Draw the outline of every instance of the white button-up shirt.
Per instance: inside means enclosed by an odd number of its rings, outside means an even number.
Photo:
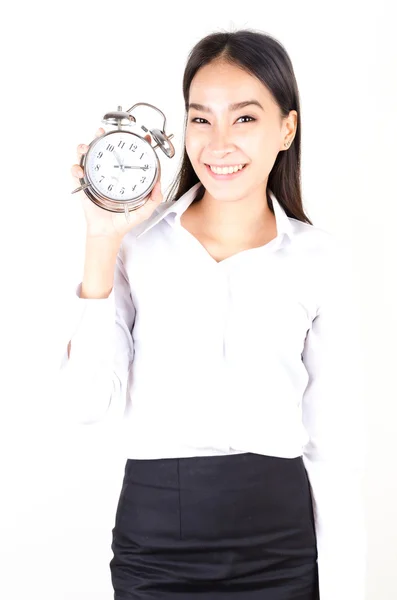
[[[311,485],[317,541],[321,600],[364,600],[366,549],[362,479],[365,450],[362,398],[359,392],[359,331],[352,273],[352,252],[349,245],[327,231],[287,216],[274,194],[270,193],[277,225],[277,237],[262,247],[244,250],[217,263],[199,241],[180,224],[181,215],[193,201],[200,182],[178,200],[162,203],[151,217],[124,236],[116,262],[114,286],[108,299],[79,299],[81,283],[73,296],[78,308],[78,318],[72,339],[70,360],[64,355],[61,366],[61,392],[74,417],[82,424],[117,418],[123,430],[127,458],[162,458],[249,452],[290,458],[302,455]]]

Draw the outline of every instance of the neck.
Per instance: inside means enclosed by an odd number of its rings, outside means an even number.
[[[206,235],[219,243],[232,245],[246,242],[273,231],[276,226],[275,217],[268,206],[266,194],[266,186],[260,186],[248,195],[232,201],[220,200],[213,196],[206,190],[201,200],[194,202],[191,208],[202,225]]]

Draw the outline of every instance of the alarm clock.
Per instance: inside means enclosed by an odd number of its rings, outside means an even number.
[[[81,185],[71,193],[83,190],[90,200],[101,208],[113,212],[124,212],[128,221],[130,211],[140,208],[148,199],[152,190],[161,175],[161,166],[155,149],[160,148],[168,158],[172,158],[176,152],[170,140],[174,134],[167,136],[165,132],[166,119],[164,113],[151,104],[141,102],[136,104],[124,112],[119,105],[117,111],[106,113],[102,119],[103,123],[113,128],[91,142],[86,153],[81,157],[80,165],[83,169],[84,176],[79,179]],[[163,119],[162,129],[148,129],[142,123],[139,127],[132,112],[137,106],[148,106],[162,115]],[[145,139],[145,134],[150,134],[155,146]]]

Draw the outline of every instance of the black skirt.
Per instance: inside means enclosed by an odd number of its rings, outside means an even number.
[[[116,514],[112,545],[113,557],[109,563],[115,600],[195,600],[199,599],[212,600],[319,600],[317,550],[310,488],[302,458],[284,458],[248,453],[186,458],[140,459],[127,459],[124,478]]]

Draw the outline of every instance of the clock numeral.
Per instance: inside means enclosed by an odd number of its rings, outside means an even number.
[[[120,141],[118,145],[119,148],[120,146],[123,150],[123,148],[125,144],[125,142],[121,141]]]
[[[145,153],[142,153],[141,157],[140,155],[140,160],[141,160]]]
[[[142,183],[144,183],[146,179],[146,177],[142,177],[140,181]]]
[[[135,144],[131,144],[131,145],[129,149],[133,152],[135,152],[137,148],[137,145]]]
[[[108,187],[108,191],[112,191],[113,187],[113,184],[110,184]]]
[[[96,164],[98,165],[95,165],[94,170],[97,171],[99,170],[100,166],[100,164]]]
[[[103,154],[103,152],[101,151],[97,154],[97,158],[99,159],[102,158]]]
[[[123,186],[120,191],[121,194],[124,194],[125,190],[125,189]]]
[[[132,191],[136,191],[135,190],[137,186],[136,184],[132,187]]]
[[[99,182],[100,184],[102,182],[105,177],[106,176],[101,176],[101,178]]]
[[[147,171],[149,167],[148,163],[147,165],[146,163],[142,168],[143,171]]]
[[[106,149],[107,151],[108,149],[111,153],[114,149],[114,146],[110,144],[109,143]]]

